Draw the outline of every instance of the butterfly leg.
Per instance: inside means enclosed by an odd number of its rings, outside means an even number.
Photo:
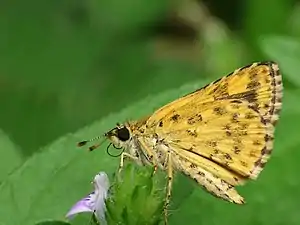
[[[119,175],[122,170],[124,165],[124,161],[126,157],[127,158],[137,163],[138,165],[139,163],[139,159],[136,157],[131,155],[131,154],[124,152],[121,154],[119,167],[118,172]]]
[[[164,209],[164,219],[165,225],[169,224],[168,223],[168,207],[170,203],[171,194],[173,178],[173,169],[172,165],[171,152],[168,152],[167,159],[167,161],[165,163],[167,170],[167,174],[168,178],[167,183],[166,195]]]

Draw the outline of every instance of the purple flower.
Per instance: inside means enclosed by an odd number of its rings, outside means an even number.
[[[106,173],[104,172],[99,172],[94,178],[93,182],[92,182],[94,186],[94,191],[91,193],[86,197],[82,199],[73,206],[67,214],[66,216],[69,220],[70,219],[75,215],[84,212],[92,212],[101,223],[102,224],[106,224],[105,215],[106,208],[105,201],[107,199],[109,186],[110,186],[108,177]]]

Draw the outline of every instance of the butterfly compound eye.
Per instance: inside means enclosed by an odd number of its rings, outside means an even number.
[[[118,129],[116,133],[116,135],[121,141],[125,141],[129,140],[130,136],[129,130],[125,127],[121,127],[123,128]]]

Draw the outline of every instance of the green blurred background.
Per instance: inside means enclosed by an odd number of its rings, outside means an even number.
[[[2,131],[0,135],[0,183],[11,170],[48,144],[65,134],[74,132],[83,127],[112,113],[117,112],[138,101],[195,81],[211,81],[232,71],[237,68],[256,61],[271,60],[278,62],[283,73],[285,92],[283,107],[286,116],[281,123],[279,149],[297,149],[300,145],[297,131],[300,126],[300,106],[298,102],[300,91],[300,1],[292,0],[247,0],[243,1],[191,0],[57,0],[47,1],[31,0],[1,0],[0,5],[0,127]],[[283,184],[277,187],[280,193],[266,191],[271,199],[281,198],[281,201],[300,201],[300,184],[297,179],[297,158],[291,154],[291,163],[286,159],[284,177],[293,172],[290,178],[289,189],[285,189]],[[276,184],[277,169],[270,169],[270,175],[264,178],[261,188],[268,187]],[[289,217],[289,224],[300,224],[300,216]],[[281,225],[284,220],[278,219],[271,225]],[[258,212],[263,206],[257,196]],[[12,153],[8,149],[17,149],[18,154]],[[285,196],[284,191],[289,191],[293,195]],[[243,219],[233,221],[243,225]],[[266,224],[261,218],[256,224]],[[267,216],[272,217],[274,212],[270,210]],[[218,213],[218,205],[211,212]],[[133,113],[129,119],[138,119]],[[209,223],[213,224],[214,219],[208,219]],[[232,221],[228,216],[223,220]],[[74,139],[74,152],[77,140]],[[204,202],[199,207],[206,207]],[[285,135],[289,131],[289,138]],[[183,208],[188,207],[186,202]],[[277,165],[275,160],[273,168]],[[283,209],[280,215],[284,215]]]

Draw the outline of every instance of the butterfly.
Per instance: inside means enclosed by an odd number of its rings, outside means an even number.
[[[174,172],[178,171],[188,176],[213,195],[236,204],[244,204],[246,200],[236,191],[235,186],[242,185],[249,180],[255,180],[263,169],[271,154],[273,147],[275,126],[281,110],[283,90],[282,77],[277,64],[273,62],[258,62],[240,68],[225,76],[156,110],[153,114],[137,121],[130,121],[118,125],[103,135],[116,147],[124,149],[121,155],[120,168],[124,167],[124,159],[128,158],[141,165],[148,164],[166,171],[167,177],[165,208],[165,223],[167,223],[167,209],[170,201]],[[79,142],[79,146],[85,145],[88,141]],[[96,149],[99,145],[90,146],[90,150]]]

